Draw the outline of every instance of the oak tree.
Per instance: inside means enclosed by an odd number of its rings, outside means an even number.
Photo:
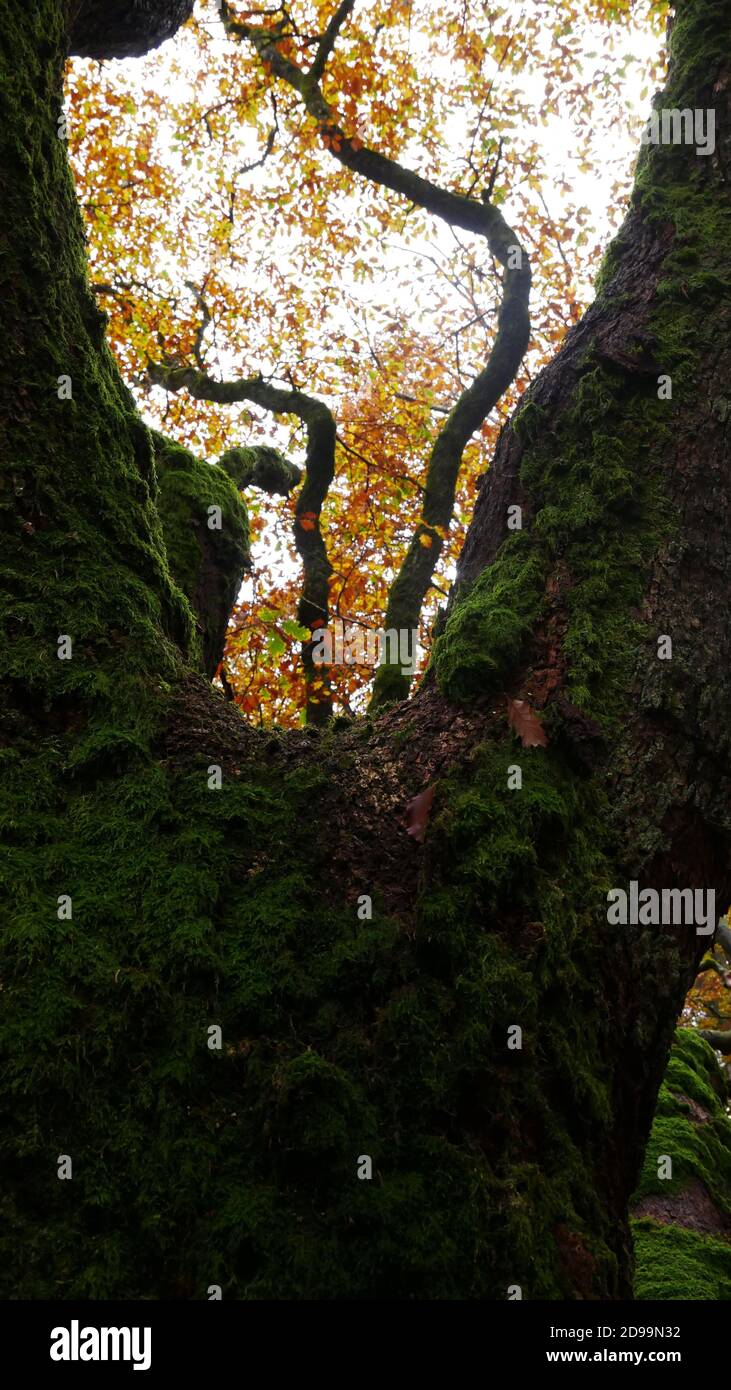
[[[216,465],[144,424],[108,346],[60,124],[67,54],[104,58],[144,53],[189,17],[190,4],[2,0],[0,166],[7,229],[0,272],[8,370],[2,376],[2,766],[7,918],[2,936],[3,1281],[16,1297],[201,1297],[212,1282],[237,1298],[505,1298],[517,1284],[527,1299],[630,1297],[633,1261],[628,1214],[676,1021],[707,943],[692,923],[609,925],[606,896],[612,889],[701,890],[723,907],[731,898],[728,700],[728,371],[731,352],[729,0],[678,0],[667,77],[655,110],[713,114],[715,147],[703,157],[690,139],[644,145],[627,216],[601,267],[595,300],[515,406],[481,484],[428,671],[415,695],[342,727],[256,728],[207,679],[250,544],[241,492],[255,480],[290,494],[300,465],[229,440]],[[481,410],[525,350],[526,258],[509,264],[512,235],[485,185],[438,184],[365,139],[328,97],[326,71],[354,14],[343,4],[312,32],[294,33],[286,10],[253,18],[239,6],[221,6],[227,55],[242,50],[304,108],[332,163],[484,238],[504,267],[501,320],[478,390]],[[244,380],[267,410],[295,409],[312,449],[296,505],[307,603],[320,603],[325,563],[314,541],[332,463],[333,423],[295,380],[286,403],[265,393],[287,389],[255,376],[227,383],[231,401]],[[163,320],[152,374],[174,393],[226,391],[203,357],[207,288],[193,280],[190,337],[172,362]],[[393,602],[410,623],[444,512],[419,514]],[[481,421],[468,382],[430,456],[449,489],[466,430]],[[58,1155],[73,1158],[73,1181],[59,1182]]]

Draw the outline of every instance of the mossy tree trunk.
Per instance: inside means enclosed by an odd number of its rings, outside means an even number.
[[[727,1300],[731,1299],[731,1118],[728,1112],[728,1089],[724,1072],[707,1042],[694,1031],[678,1029],[660,1094],[640,1180],[632,1205],[632,1221],[637,1253],[636,1297],[643,1299]],[[667,1154],[675,1156],[672,1172],[667,1172]]]
[[[2,0],[0,162],[6,243],[0,265],[4,322],[2,530],[3,636],[0,722],[3,858],[0,1292],[6,1297],[204,1297],[214,1283],[229,1297],[504,1297],[517,1284],[526,1298],[623,1298],[632,1288],[628,1212],[678,1011],[707,940],[691,926],[608,926],[607,890],[626,886],[714,889],[720,910],[730,899],[729,504],[731,7],[727,0],[687,0],[678,9],[665,107],[715,110],[718,148],[709,158],[682,144],[643,151],[631,213],[609,256],[597,301],[505,430],[477,508],[433,671],[415,700],[339,733],[259,734],[198,676],[194,615],[168,569],[151,443],[108,351],[85,271],[83,236],[58,125],[71,0]],[[541,711],[549,745],[523,749],[508,725],[506,696]],[[406,803],[426,786],[437,788],[423,843],[405,833]],[[135,51],[160,40],[163,5],[142,4]],[[506,531],[508,506],[523,507],[523,530]],[[672,661],[658,658],[658,638],[671,636]],[[671,377],[672,399],[658,396],[658,377]]]

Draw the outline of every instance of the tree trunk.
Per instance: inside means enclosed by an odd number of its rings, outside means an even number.
[[[205,1297],[212,1283],[235,1298],[508,1298],[626,1298],[632,1289],[628,1212],[678,1011],[707,941],[692,925],[609,926],[609,889],[714,889],[720,912],[731,898],[729,736],[729,371],[731,367],[730,0],[688,0],[678,8],[665,108],[716,110],[717,150],[706,158],[685,144],[644,148],[630,214],[606,261],[596,303],[513,416],[482,491],[432,672],[413,701],[343,731],[256,732],[198,676],[194,613],[171,576],[163,540],[151,441],[115,368],[85,275],[83,235],[58,124],[71,0],[3,0],[1,174],[7,243],[0,264],[7,371],[2,382],[2,748],[5,903],[0,964],[3,1004],[1,1295],[8,1297]],[[506,696],[541,710],[549,745],[522,748],[508,722]],[[432,785],[435,799],[413,807],[407,835],[406,803]],[[507,531],[507,507],[522,506],[522,530]],[[672,637],[672,660],[659,659],[657,638]]]

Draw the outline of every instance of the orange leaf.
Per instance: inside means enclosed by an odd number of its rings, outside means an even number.
[[[406,809],[407,833],[412,836],[420,843],[424,841],[427,826],[435,793],[435,785],[431,785],[408,802]]]
[[[306,531],[313,531],[316,529],[317,521],[317,514],[314,512],[303,512],[299,518],[299,523],[302,529]]]
[[[548,739],[542,724],[534,710],[524,701],[507,698],[508,720],[511,726],[519,736],[524,747],[544,747],[548,745]]]

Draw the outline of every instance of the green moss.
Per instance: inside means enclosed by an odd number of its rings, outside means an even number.
[[[334,1241],[298,1286],[303,1230],[340,1229],[357,1183],[357,1154],[379,1150],[362,1028],[363,1002],[399,977],[398,949],[391,926],[377,919],[355,934],[353,917],[324,909],[318,893],[319,858],[303,831],[320,773],[240,780],[231,772],[220,792],[207,790],[205,754],[199,769],[179,778],[155,760],[60,796],[52,777],[28,786],[30,759],[10,789],[3,829],[13,825],[17,848],[10,854],[5,885],[22,882],[3,943],[6,997],[1,1039],[6,1060],[3,1112],[6,1119],[5,1156],[13,1153],[3,1199],[5,1240],[25,1234],[28,1261],[21,1285],[66,1296],[159,1296],[179,1281],[196,1297],[218,1276],[233,1293],[293,1295],[327,1281]],[[74,1158],[73,1189],[68,1199],[54,1172],[59,1152]],[[220,1055],[207,1049],[208,1026],[221,1025],[225,1044]],[[57,920],[57,893],[73,897],[73,921]],[[199,1213],[180,1250],[180,1222]],[[35,1229],[36,1210],[50,1220],[50,1234]],[[288,1038],[281,1028],[283,1014],[299,1021]],[[291,862],[294,843],[311,867]],[[25,1067],[34,1058],[31,1087]]]
[[[582,1022],[592,994],[592,961],[602,930],[591,905],[603,893],[604,849],[601,835],[581,828],[601,818],[593,790],[565,770],[554,748],[525,751],[508,735],[478,750],[467,773],[440,782],[430,825],[429,871],[419,906],[419,944],[436,976],[457,981],[454,1014],[453,1076],[445,1076],[460,1125],[489,1136],[486,1182],[503,1214],[501,1228],[493,1232],[495,1262],[512,1263],[525,1298],[565,1297],[566,1277],[556,1233],[562,1227],[590,1253],[586,1295],[617,1278],[612,1233],[605,1229],[589,1172],[592,1151],[609,1142],[613,1115],[603,1061],[602,1025],[587,1031]],[[480,1057],[502,1054],[505,1063],[474,1082]],[[508,1029],[518,1022],[523,1031],[522,1050],[507,1050]],[[510,790],[509,781],[517,763],[522,766],[522,789]],[[571,904],[561,887],[572,882]]]
[[[641,596],[649,559],[673,524],[663,508],[653,464],[667,435],[666,404],[645,386],[629,394],[623,374],[589,362],[578,380],[573,401],[555,423],[552,433],[524,450],[520,482],[534,499],[535,515],[531,529],[514,534],[503,544],[495,561],[458,601],[435,648],[434,667],[441,687],[452,699],[463,700],[504,687],[523,657],[527,639],[541,617],[548,574],[558,571],[561,597],[568,619],[561,646],[568,663],[565,692],[575,705],[605,724],[620,709],[643,630],[631,615]],[[600,551],[595,543],[598,531],[604,539]]]
[[[557,733],[548,749],[523,750],[506,727],[468,772],[440,782],[420,872],[414,930],[378,911],[362,924],[334,878],[331,828],[341,765],[335,738],[270,745],[216,704],[201,682],[181,683],[183,652],[194,644],[190,606],[170,574],[160,522],[150,441],[104,347],[84,272],[81,229],[56,129],[63,41],[58,4],[40,0],[0,34],[0,57],[13,110],[0,128],[3,159],[18,180],[6,217],[14,239],[0,265],[13,354],[24,370],[2,398],[10,439],[0,522],[3,528],[2,859],[0,1156],[0,1295],[16,1298],[204,1298],[211,1282],[235,1299],[504,1299],[508,1283],[521,1283],[526,1298],[576,1297],[577,1283],[560,1250],[582,1251],[583,1297],[617,1295],[620,1251],[597,1174],[612,1143],[612,1025],[597,1001],[597,958],[606,945],[606,923],[592,909],[610,883],[606,802],[590,780],[570,774]],[[560,554],[579,596],[570,620],[573,661],[590,709],[616,709],[609,665],[617,651],[615,594],[622,536],[611,528],[630,515],[631,547],[655,533],[640,479],[628,479],[628,456],[614,453],[627,418],[641,431],[642,390],[626,416],[626,387],[598,364],[588,366],[580,404],[593,418],[589,459],[582,458],[575,421],[554,456],[536,431],[524,464],[543,515],[534,552],[516,535],[448,638],[445,685],[459,692],[499,688],[541,610],[546,567]],[[188,523],[214,472],[174,451],[159,484],[170,499],[169,550],[192,599],[197,562]],[[607,570],[596,571],[588,535],[594,525],[607,525]],[[53,384],[71,362],[75,400],[59,402]],[[57,661],[56,634],[73,634],[75,659]],[[507,768],[519,761],[524,771],[520,797],[507,790]],[[559,503],[568,468],[572,527],[563,526]],[[372,1156],[374,1181],[357,1180],[359,1155]],[[58,1181],[58,1155],[72,1157],[73,1181]],[[223,789],[208,790],[209,765],[223,765]],[[507,1048],[508,1028],[523,1028],[523,1049]],[[72,897],[73,918],[58,917],[60,894]],[[208,1048],[210,1026],[222,1028],[222,1051]]]
[[[636,201],[643,217],[660,216],[674,225],[661,271],[662,291],[646,329],[647,343],[628,344],[622,365],[588,342],[571,395],[548,421],[528,400],[511,423],[522,445],[520,489],[527,501],[525,530],[506,539],[488,570],[457,595],[432,658],[437,679],[446,696],[460,702],[515,692],[525,669],[542,671],[547,647],[560,667],[561,695],[592,721],[595,735],[615,735],[628,706],[634,673],[646,660],[653,637],[638,617],[651,566],[661,546],[671,543],[678,522],[666,498],[665,473],[675,411],[694,386],[700,352],[711,352],[706,297],[722,283],[728,293],[725,248],[731,239],[731,214],[714,187],[700,189],[686,165],[678,178],[666,149],[645,152],[646,169]],[[613,1046],[600,1028],[582,1029],[581,1019],[603,1017],[592,987],[606,923],[594,908],[617,879],[614,810],[604,799],[605,780],[579,774],[560,710],[548,705],[549,748],[522,750],[494,709],[489,732],[493,751],[474,760],[463,782],[441,785],[429,875],[420,909],[426,939],[444,969],[456,959],[469,976],[469,953],[484,954],[488,978],[481,983],[487,1021],[495,1014],[503,1028],[511,1011],[534,1040],[535,1087],[523,1078],[521,1115],[511,1112],[509,1094],[490,1098],[511,1136],[519,1136],[527,1113],[540,1132],[543,1159],[537,1208],[551,1213],[534,1241],[551,1275],[527,1282],[531,1297],[554,1297],[562,1279],[556,1253],[556,1222],[586,1242],[593,1231],[594,1255],[607,1280],[615,1237],[592,1212],[591,1185],[583,1184],[572,1155],[573,1140],[584,1155],[612,1148],[611,1078],[604,1061]],[[647,1162],[662,1151],[676,1154],[676,1182],[718,1160],[716,1195],[729,1188],[722,1114],[697,1131],[669,1089],[693,1041],[679,1045],[661,1102]],[[625,255],[637,247],[629,231],[611,249],[599,293],[608,300]],[[656,674],[642,688],[647,704],[674,712],[671,681]],[[659,400],[657,377],[641,365],[648,351],[673,384],[673,401]],[[554,1120],[542,1113],[541,1076],[560,1077],[553,1094]],[[637,853],[650,856],[658,827],[636,825]],[[530,1164],[517,1139],[501,1138],[518,1174]],[[662,972],[649,949],[641,966],[638,943],[636,963],[663,990]],[[507,790],[507,765],[520,764],[524,784],[520,793]],[[690,1085],[693,1097],[705,1094],[707,1082],[696,1068]],[[638,1031],[634,1046],[650,1044]],[[646,1168],[648,1190],[657,1191]]]
[[[117,758],[123,740],[143,744],[161,718],[163,686],[177,676],[194,635],[191,611],[169,574],[156,505],[156,484],[150,440],[104,341],[104,322],[88,284],[83,233],[63,140],[58,138],[57,124],[62,102],[61,7],[42,0],[30,14],[5,14],[0,49],[4,107],[0,133],[0,158],[6,173],[3,210],[13,233],[0,260],[7,360],[15,364],[0,383],[0,410],[4,423],[0,511],[0,601],[4,634],[0,649],[0,687],[7,718],[17,702],[41,722],[79,722],[98,751],[108,729],[111,754]],[[59,636],[71,637],[73,658],[58,659]]]
[[[512,424],[522,445],[520,481],[530,525],[504,542],[489,569],[457,595],[432,659],[440,688],[456,702],[515,691],[522,669],[543,666],[546,647],[559,653],[561,693],[605,734],[615,734],[628,706],[633,674],[649,652],[651,635],[638,617],[651,566],[661,546],[671,543],[678,522],[666,498],[665,473],[675,411],[696,385],[699,355],[713,353],[706,307],[711,293],[730,293],[725,249],[731,240],[731,212],[712,183],[703,185],[686,152],[661,148],[643,152],[634,202],[640,217],[670,223],[659,294],[642,343],[628,344],[622,365],[589,342],[571,396],[549,420],[525,403]],[[603,1063],[602,1035],[566,1034],[570,1019],[602,1015],[591,985],[605,925],[591,909],[617,879],[611,813],[598,782],[577,775],[560,713],[555,709],[548,719],[551,742],[547,750],[522,750],[506,730],[500,744],[496,712],[489,729],[494,752],[474,762],[462,784],[440,787],[440,812],[432,855],[420,915],[430,948],[443,965],[481,951],[487,932],[499,940],[484,948],[492,988],[481,986],[504,1025],[510,1008],[537,1040],[536,1073],[561,1076],[556,1112],[566,1115],[560,1094],[572,1095],[579,1116],[592,1116],[580,1149],[613,1142],[609,1125],[611,1081]],[[723,1114],[697,1129],[671,1091],[694,1040],[679,1044],[662,1098],[647,1163],[663,1151],[676,1155],[675,1186],[701,1168],[717,1201],[727,1204],[728,1171]],[[575,1233],[593,1229],[606,1263],[614,1239],[587,1215],[591,1201],[571,1164],[572,1119],[551,1129],[551,1174],[540,1202]],[[636,255],[636,240],[628,230],[613,244],[598,291],[607,301],[626,254]],[[642,688],[647,705],[674,713],[671,678],[655,672]],[[560,1281],[549,1224],[534,1240],[552,1271],[553,1290]],[[659,400],[657,376],[641,365],[649,350],[660,374],[672,377],[673,401]],[[658,827],[637,825],[637,853],[650,856]],[[540,1127],[541,1096],[524,1085],[521,1103]],[[684,1080],[694,1098],[705,1095],[709,1080],[695,1068]],[[522,766],[523,791],[506,791],[508,762]],[[677,81],[665,103],[685,106]],[[687,6],[702,29],[708,7]],[[720,32],[727,32],[727,16],[712,5]],[[510,1116],[509,1100],[492,1097],[496,1110]],[[651,1169],[645,1168],[646,1191],[659,1191]],[[520,1135],[521,1118],[515,1113],[505,1124]],[[517,1172],[526,1165],[516,1145],[512,1157]],[[659,969],[647,951],[648,983]],[[542,981],[552,981],[548,999],[541,998]],[[560,892],[570,882],[570,901]],[[521,923],[520,940],[510,933]]]
[[[580,1004],[585,982],[568,955],[587,922],[568,913],[556,876],[581,794],[567,777],[557,786],[552,753],[539,751],[525,785],[516,829],[504,787],[513,749],[486,754],[475,798],[465,786],[441,787],[436,812],[446,861],[465,846],[455,895],[441,896],[436,865],[422,902],[417,942],[377,911],[369,923],[329,899],[330,853],[311,811],[331,786],[337,738],[319,738],[312,760],[283,774],[279,759],[225,764],[222,790],[207,788],[207,766],[221,758],[199,730],[200,758],[178,768],[136,748],[93,776],[57,777],[77,744],[68,731],[58,737],[56,766],[47,745],[10,769],[0,831],[9,847],[2,890],[13,903],[0,960],[4,988],[0,1036],[5,1065],[0,1134],[7,1181],[0,1202],[0,1286],[31,1297],[204,1297],[209,1283],[220,1282],[228,1298],[504,1297],[508,1281],[522,1283],[526,1297],[562,1297],[572,1290],[553,1235],[560,1224],[587,1241],[597,1291],[616,1280],[616,1259],[601,1238],[601,1199],[594,1189],[580,1133],[561,1125],[543,1070],[557,1047],[562,1082],[601,1143],[609,1118],[594,1037],[583,1038]],[[544,927],[516,953],[510,941],[512,878],[539,865],[541,886],[535,914]],[[467,925],[476,895],[501,926]],[[73,1157],[74,1181],[66,1186],[55,1175],[58,1154]],[[522,1052],[506,1049],[507,1028],[518,1021],[525,1031]],[[57,918],[58,893],[73,897],[72,921]],[[357,1160],[372,1157],[374,1181],[358,1182]],[[221,1053],[206,1046],[212,1023],[224,1030]],[[593,847],[585,843],[583,873],[591,878]],[[546,982],[562,970],[547,1008]],[[497,1049],[504,1060],[499,1069],[484,1068]]]
[[[679,1028],[664,1081],[659,1093],[656,1114],[646,1152],[643,1170],[634,1200],[647,1196],[681,1193],[691,1179],[700,1180],[719,1213],[731,1215],[731,1123],[725,1108],[725,1088],[722,1074],[712,1049],[699,1035]],[[662,1154],[672,1158],[672,1178],[658,1177],[658,1160]],[[702,1117],[693,1108],[693,1104],[702,1107]]]
[[[661,1300],[726,1301],[731,1299],[731,1246],[695,1231],[659,1223],[648,1217],[633,1223],[637,1265],[635,1296],[638,1300]]]
[[[542,565],[526,533],[516,532],[502,550],[500,567],[490,566],[462,597],[447,624],[446,631],[435,643],[434,666],[440,685],[452,699],[465,701],[477,695],[490,693],[504,684],[506,674],[516,665],[527,636],[535,624],[542,605]]]
[[[398,925],[380,916],[358,924],[354,908],[332,907],[328,899],[329,848],[320,842],[310,810],[329,784],[337,744],[320,739],[316,765],[241,774],[227,766],[222,791],[207,790],[208,753],[185,772],[137,754],[119,775],[60,785],[29,758],[11,786],[3,830],[14,829],[5,886],[22,883],[2,945],[3,1006],[0,1040],[5,1057],[2,1142],[8,1177],[0,1203],[2,1268],[15,1293],[66,1297],[203,1296],[210,1282],[221,1282],[228,1297],[504,1297],[508,1269],[532,1297],[569,1292],[550,1233],[558,1220],[596,1227],[597,1205],[578,1144],[556,1126],[550,1095],[540,1096],[541,1032],[537,978],[567,943],[561,904],[546,879],[551,945],[517,962],[501,938],[486,934],[471,946],[426,909],[416,951]],[[527,855],[531,824],[545,811],[558,835],[573,809],[540,780],[525,801],[524,841],[491,864],[479,854],[485,811],[464,796],[447,808],[448,838],[469,836],[469,874],[477,865],[485,891],[503,902],[510,867]],[[588,1066],[575,1065],[579,1030],[562,1035],[565,1070],[578,1103],[603,1123],[606,1105]],[[539,1109],[528,1147],[518,1134],[526,1083]],[[506,1028],[518,1018],[527,1030],[524,1053],[506,1051]],[[498,1046],[506,1059],[501,1075],[488,1080],[483,1059]],[[58,1182],[55,1159],[66,1152],[74,1159],[73,1184]],[[559,1184],[548,1180],[540,1152],[544,1143],[563,1173]],[[359,1183],[356,1164],[361,1153],[373,1160],[374,1182]],[[73,920],[57,920],[57,893],[72,895]],[[224,1030],[220,1054],[206,1045],[212,1023]],[[613,1257],[596,1250],[597,1288]],[[536,1240],[536,1203],[546,1231]],[[10,1252],[23,1248],[22,1272]]]
[[[684,1189],[699,1182],[718,1213],[719,1230],[731,1214],[731,1120],[726,1109],[727,1091],[725,1076],[711,1047],[692,1029],[678,1029],[660,1094],[635,1203],[645,1198],[673,1196],[681,1205]],[[636,1294],[637,1298],[700,1299],[731,1299],[731,1243],[700,1231],[662,1222],[648,1215],[632,1221],[636,1255]],[[658,1177],[658,1159],[668,1155],[672,1161],[672,1178]]]
[[[539,437],[542,429],[545,425],[546,419],[545,412],[532,401],[528,401],[525,405],[517,410],[511,423],[511,427],[523,443],[535,443]]]
[[[434,664],[439,685],[450,698],[463,701],[507,683],[541,609],[541,591],[549,575],[564,574],[569,623],[561,645],[568,662],[566,689],[573,703],[602,722],[619,713],[643,633],[633,615],[658,546],[672,534],[675,519],[663,496],[662,461],[678,400],[695,389],[699,354],[711,345],[703,304],[731,294],[726,248],[731,241],[731,209],[694,154],[681,145],[644,146],[638,161],[632,205],[644,221],[671,226],[673,234],[662,267],[657,303],[646,330],[659,373],[672,376],[673,402],[658,400],[655,376],[607,365],[589,346],[570,402],[551,420],[528,396],[510,423],[524,447],[520,479],[533,510],[531,560],[516,574],[515,537],[507,539],[486,574],[454,603],[443,635],[435,643]],[[672,79],[661,100],[665,108],[694,106],[698,82],[709,75],[727,44],[727,15],[724,0],[714,4],[684,5],[674,24]],[[613,299],[613,283],[627,253],[635,254],[634,230],[625,227],[610,247],[596,286],[599,299]],[[501,594],[507,583],[513,620],[502,611]],[[600,554],[595,541],[600,532],[603,542]]]
[[[198,617],[198,642],[196,652],[190,655],[211,675],[221,655],[228,617],[239,590],[245,570],[250,567],[248,516],[243,499],[233,481],[221,467],[197,459],[190,451],[155,433],[153,437],[159,488],[158,507],[162,521],[164,542],[171,571]]]
[[[411,680],[410,676],[403,677],[400,666],[391,665],[384,661],[377,669],[376,679],[378,683],[377,690],[377,699],[374,695],[373,710],[384,711],[387,706],[401,701],[406,697]]]
[[[270,446],[255,445],[229,448],[219,457],[218,466],[232,478],[238,489],[253,485],[273,494],[287,495],[302,478],[301,470],[287,459],[281,452]]]

